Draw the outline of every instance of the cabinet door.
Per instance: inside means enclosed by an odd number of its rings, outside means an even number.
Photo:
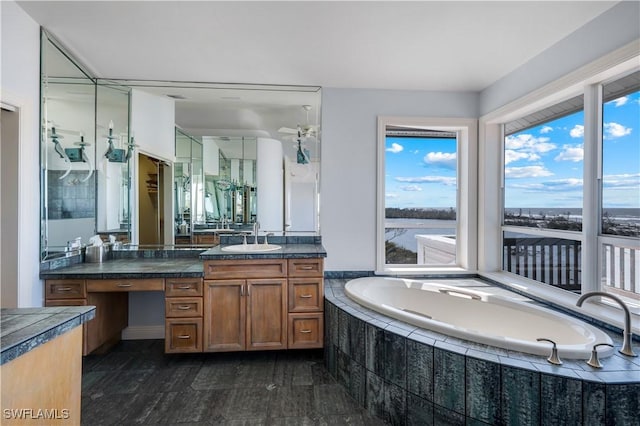
[[[221,351],[245,351],[246,306],[245,287],[245,280],[205,280],[204,297],[204,351],[216,352]]]
[[[252,279],[247,281],[248,294],[247,309],[247,350],[287,349],[287,279]]]

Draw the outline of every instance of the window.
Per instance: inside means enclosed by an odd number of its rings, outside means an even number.
[[[570,291],[580,290],[582,281],[581,235],[574,234],[582,230],[584,133],[583,95],[581,95],[528,115],[505,125],[504,160],[503,259],[503,270]]]
[[[640,72],[636,72],[628,76],[603,86],[604,97],[603,110],[602,147],[602,234],[640,237]]]
[[[378,233],[377,246],[378,258],[377,271],[382,272],[420,271],[432,268],[447,269],[458,269],[468,267],[469,259],[468,247],[472,245],[467,237],[473,219],[465,220],[463,227],[459,218],[461,214],[475,216],[475,209],[468,208],[475,203],[475,190],[470,191],[470,178],[475,175],[475,165],[469,167],[470,152],[474,152],[476,131],[475,120],[439,119],[393,119],[379,118],[378,209]]]
[[[640,208],[640,70],[607,83],[602,86],[603,103],[602,107],[601,150],[601,232],[599,240],[600,272],[602,289],[625,298],[631,308],[638,311],[640,304]]]
[[[584,142],[584,114],[582,110],[582,95],[517,121],[526,123],[536,122],[535,118],[548,115],[565,114],[557,118],[541,121],[530,127],[506,135],[504,145],[504,224],[529,227],[580,231],[582,226],[582,193]],[[514,129],[514,124],[505,127]],[[581,109],[573,111],[577,105]]]

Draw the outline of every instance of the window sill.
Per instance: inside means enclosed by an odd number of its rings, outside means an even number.
[[[582,307],[577,307],[576,303],[580,295],[563,290],[551,287],[545,284],[504,272],[494,272],[492,273],[479,273],[480,276],[500,283],[518,292],[524,293],[541,299],[546,300],[568,310],[587,315],[601,321],[619,328],[623,330],[624,318],[623,313],[619,307],[601,303],[595,303],[585,302]],[[640,334],[640,315],[635,308],[631,310],[632,332],[635,334]]]

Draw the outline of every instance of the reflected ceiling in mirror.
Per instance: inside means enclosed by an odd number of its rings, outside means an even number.
[[[240,84],[192,83],[133,80],[116,80],[121,84],[159,96],[166,96],[175,100],[175,124],[185,132],[195,137],[211,136],[216,137],[251,136],[277,139],[283,142],[284,155],[295,159],[297,151],[297,134],[291,132],[299,126],[303,129],[312,127],[318,131],[311,134],[302,134],[303,143],[313,160],[319,158],[321,93],[321,88],[314,86],[254,85]]]

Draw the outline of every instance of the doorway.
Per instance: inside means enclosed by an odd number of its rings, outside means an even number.
[[[139,244],[144,245],[160,245],[164,244],[165,205],[164,183],[167,166],[163,161],[140,153],[138,156],[138,173],[139,215],[138,221],[139,237]]]
[[[15,308],[18,304],[18,205],[19,157],[18,153],[19,137],[19,110],[3,103],[1,107],[0,123],[0,198],[2,202],[2,207],[0,213],[0,254],[1,308]]]

